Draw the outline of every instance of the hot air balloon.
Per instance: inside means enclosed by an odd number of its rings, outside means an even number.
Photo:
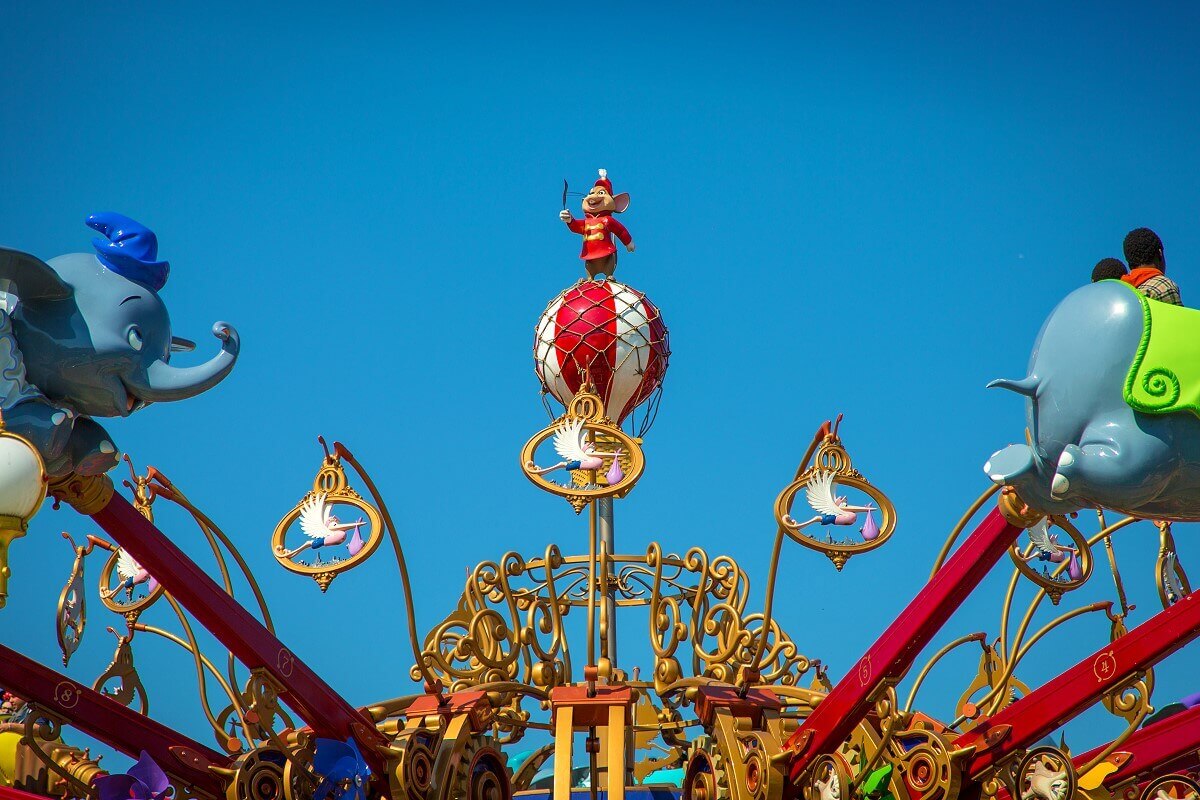
[[[603,401],[609,417],[621,424],[629,417],[635,435],[642,436],[652,423],[669,358],[668,331],[656,306],[641,292],[614,280],[597,281],[585,280],[570,287],[553,299],[542,314],[536,329],[534,345],[535,370],[545,390],[565,406],[583,386],[586,375]]]

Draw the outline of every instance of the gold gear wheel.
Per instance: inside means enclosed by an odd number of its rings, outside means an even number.
[[[313,740],[309,739],[301,745],[292,749],[289,757],[283,767],[283,784],[285,793],[284,800],[311,800],[317,784],[313,776],[313,767],[314,745]]]
[[[405,736],[392,746],[401,751],[393,772],[393,789],[392,796],[398,800],[431,800],[434,781],[434,768],[438,737],[433,731],[417,730]]]
[[[284,796],[284,770],[287,760],[283,753],[273,747],[267,746],[250,751],[239,760],[233,779],[229,782],[226,794],[227,800],[278,800]]]
[[[682,800],[729,800],[730,796],[728,776],[724,765],[725,757],[720,751],[718,744],[712,736],[705,734],[693,740],[688,752],[685,775],[682,790]]]
[[[512,793],[510,781],[506,765],[506,757],[496,748],[492,737],[485,735],[473,735],[466,738],[451,763],[447,786],[441,796],[445,800],[510,800]]]

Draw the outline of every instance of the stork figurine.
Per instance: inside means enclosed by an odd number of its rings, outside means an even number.
[[[1077,548],[1058,543],[1057,534],[1049,534],[1049,518],[1044,518],[1028,531],[1031,542],[1034,546],[1034,551],[1023,558],[1027,562],[1035,559],[1055,564],[1059,564],[1069,560],[1068,569],[1069,576],[1073,581],[1082,578],[1082,567],[1079,563]]]
[[[540,468],[531,461],[526,464],[527,469],[538,475],[543,475],[558,469],[575,470],[599,470],[603,468],[605,458],[613,458],[615,466],[610,468],[605,478],[611,486],[625,477],[619,465],[620,448],[616,448],[613,452],[596,451],[594,442],[587,441],[583,418],[565,420],[558,425],[553,440],[553,445],[557,453],[563,460],[550,467]]]
[[[834,472],[818,471],[809,479],[805,490],[807,502],[816,514],[803,522],[798,522],[788,514],[783,516],[783,523],[801,530],[813,524],[847,526],[853,524],[861,513],[869,513],[875,509],[872,505],[862,506],[850,505],[846,497],[834,495]]]
[[[302,506],[299,519],[302,532],[309,537],[309,541],[290,551],[281,546],[276,546],[276,551],[279,556],[290,559],[307,549],[317,550],[323,547],[340,545],[345,542],[351,556],[355,555],[365,546],[358,529],[366,523],[361,516],[356,522],[343,523],[332,512],[332,508],[326,502],[326,493],[318,493],[304,502]],[[347,532],[352,530],[354,534],[347,543]]]
[[[107,596],[110,600],[114,598],[123,590],[131,593],[134,587],[143,583],[148,583],[148,591],[152,593],[158,587],[158,581],[130,555],[124,548],[118,550],[116,567],[120,581],[116,587],[112,588]]]

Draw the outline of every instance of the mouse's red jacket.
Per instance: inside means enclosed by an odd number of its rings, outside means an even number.
[[[570,230],[583,236],[583,243],[580,258],[584,260],[594,260],[616,253],[616,248],[611,236],[615,234],[626,247],[633,241],[625,226],[609,214],[595,216],[588,216],[583,219],[573,219],[566,223]]]

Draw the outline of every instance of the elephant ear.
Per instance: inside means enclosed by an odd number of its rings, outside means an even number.
[[[20,251],[0,247],[0,290],[17,295],[19,300],[27,302],[39,300],[61,300],[71,296],[73,291],[50,266],[37,257]]]

